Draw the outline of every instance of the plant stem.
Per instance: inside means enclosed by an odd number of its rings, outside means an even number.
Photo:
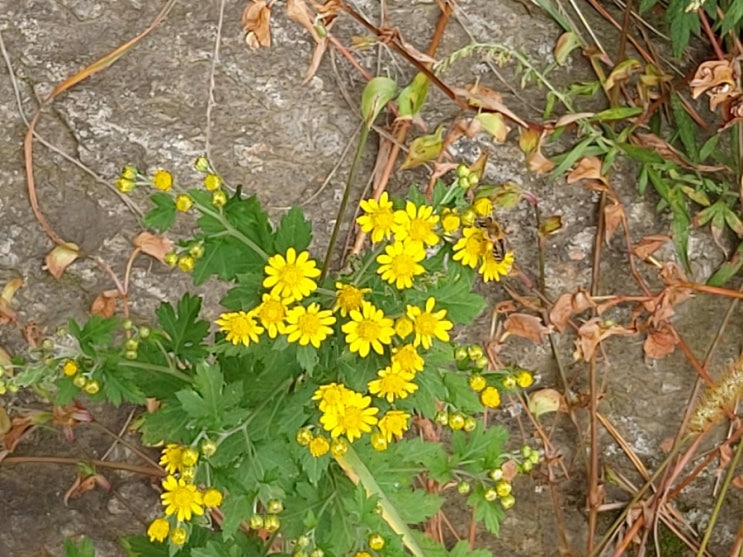
[[[190,384],[193,382],[192,378],[186,374],[178,370],[163,366],[141,362],[124,360],[119,363],[123,366],[146,370],[170,375]]]
[[[333,250],[335,246],[342,223],[343,217],[353,183],[354,183],[360,160],[365,148],[369,133],[369,127],[363,126],[361,132],[357,148],[348,177],[340,206],[337,213],[336,220],[328,246],[319,282],[323,282],[329,271]]]

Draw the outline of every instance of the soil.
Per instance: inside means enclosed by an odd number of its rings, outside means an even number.
[[[251,51],[245,45],[240,16],[245,2],[177,2],[162,24],[112,66],[77,85],[44,110],[37,131],[54,149],[34,143],[34,171],[41,209],[55,230],[122,273],[135,235],[141,230],[138,214],[122,202],[112,186],[123,165],[172,169],[177,178],[189,179],[194,158],[206,151],[226,180],[257,194],[275,217],[287,207],[301,205],[315,226],[314,250],[321,254],[330,234],[355,145],[362,78],[339,55],[328,56],[308,83],[302,84],[314,43],[277,5],[272,16],[273,46]],[[78,260],[56,281],[41,265],[52,245],[32,214],[27,194],[22,145],[28,119],[55,85],[145,29],[163,3],[129,0],[104,3],[88,0],[0,0],[0,33],[8,60],[0,66],[0,284],[20,276],[24,282],[14,301],[20,319],[50,333],[70,318],[85,319],[97,294],[114,286],[90,259]],[[158,514],[158,496],[148,480],[134,474],[106,473],[113,490],[93,490],[64,504],[64,495],[76,477],[74,466],[0,464],[0,557],[62,556],[65,536],[88,536],[102,557],[122,557],[118,536],[144,532],[144,524]],[[664,459],[661,443],[675,434],[697,375],[680,352],[654,362],[643,358],[642,337],[610,338],[599,363],[599,380],[606,389],[600,409],[650,470]],[[515,182],[538,197],[542,216],[560,215],[565,226],[546,243],[545,280],[550,298],[590,286],[598,198],[594,192],[528,172],[514,132],[499,146],[482,137],[455,145],[452,158],[472,162],[483,149],[492,151],[485,176],[489,183]],[[459,0],[457,18],[448,26],[439,52],[442,57],[473,40],[508,44],[546,66],[560,30],[544,13],[513,0]],[[553,501],[542,473],[516,481],[517,504],[503,523],[500,538],[480,533],[479,544],[497,554],[531,557],[558,555],[560,534]],[[564,531],[574,555],[584,555],[586,531],[586,454],[578,437],[586,435],[587,415],[579,415],[579,432],[564,413],[542,418],[570,476],[555,478]],[[219,313],[220,288],[212,283],[195,290],[187,276],[141,258],[135,262],[130,290],[132,316],[141,323],[152,319],[156,305],[192,290],[202,295],[207,319]],[[444,74],[447,82],[461,87],[476,80],[503,93],[504,103],[523,118],[539,120],[546,92],[533,84],[522,91],[512,63],[497,69],[475,56],[462,59]],[[82,425],[71,443],[59,431],[39,429],[23,440],[14,454],[100,458],[113,446],[109,437]],[[673,322],[691,349],[700,356],[709,346],[729,304],[718,298],[695,297],[679,306]],[[655,210],[657,199],[637,197],[633,167],[615,169],[611,179],[626,207],[633,239],[668,232],[669,219]],[[437,2],[388,1],[389,23],[422,52],[439,16]],[[534,281],[539,276],[533,209],[524,205],[505,216],[519,268]],[[501,357],[537,373],[537,387],[563,389],[550,348],[515,339]],[[618,235],[602,250],[600,294],[631,294],[624,244]],[[703,528],[712,508],[712,469],[683,493],[679,509],[695,528]],[[739,490],[727,498],[709,554],[726,555],[743,514],[743,502]],[[703,281],[724,256],[705,231],[693,230],[691,243],[693,279]],[[574,336],[557,335],[557,349],[574,393],[587,390],[587,365],[572,360]],[[605,469],[641,483],[619,446],[603,430],[600,436]],[[451,121],[458,110],[439,93],[433,91],[422,118],[431,128]],[[739,352],[740,326],[727,328],[710,366],[716,372]],[[514,447],[532,439],[521,435],[520,423],[532,431],[518,405],[511,403],[493,417],[514,430]],[[591,77],[590,69],[577,56],[549,77],[558,86]],[[114,432],[125,427],[131,409],[97,408],[93,414]],[[380,66],[403,83],[414,75],[404,62],[383,52]],[[458,536],[466,536],[467,513],[454,496],[448,512]],[[0,329],[0,345],[11,353],[24,345],[19,331],[5,326]],[[396,172],[392,187],[398,191],[427,178],[423,172]],[[483,316],[467,334],[468,340],[488,341],[490,320]],[[351,3],[372,21],[379,20],[379,2],[360,0]],[[352,198],[358,202],[374,161],[370,149]],[[363,31],[344,18],[335,28],[344,42]],[[0,398],[10,409],[37,404],[33,399]],[[483,290],[494,303],[508,297],[497,284]],[[116,444],[108,458],[135,461],[127,450]],[[356,53],[367,67],[376,67],[375,49]],[[607,485],[608,500],[627,501],[626,493]],[[148,207],[142,194],[132,196],[136,210]],[[674,253],[669,246],[655,256],[672,261]],[[621,322],[629,316],[616,310],[605,317]],[[213,61],[216,32],[221,34],[218,60]],[[736,308],[730,323],[740,323],[743,316]],[[208,109],[211,79],[214,105]],[[172,233],[188,233],[187,224]],[[653,270],[641,270],[652,281]]]

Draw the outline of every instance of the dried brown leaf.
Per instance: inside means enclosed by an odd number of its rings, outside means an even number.
[[[727,85],[731,88],[735,87],[736,83],[731,62],[728,60],[710,60],[699,65],[689,85],[692,94],[692,98],[696,99],[703,93],[709,89],[723,85]]]
[[[539,317],[526,314],[515,313],[508,316],[504,323],[504,327],[508,334],[528,339],[537,344],[541,344],[544,340],[545,336],[552,331],[551,327],[544,325]]]
[[[644,353],[649,357],[655,359],[661,359],[670,354],[674,351],[679,339],[673,328],[667,324],[663,324],[662,328],[649,331],[643,345]]]
[[[252,49],[271,46],[270,20],[271,14],[271,9],[265,0],[254,0],[246,6],[242,14],[242,21],[246,35],[245,38],[246,45]]]
[[[597,180],[607,185],[609,184],[606,179],[601,173],[602,164],[600,159],[596,157],[583,157],[571,171],[566,178],[566,180],[569,185],[581,180]]]
[[[743,474],[736,476],[731,482],[733,486],[739,489],[743,489]]]
[[[725,165],[712,166],[708,165],[694,164],[687,160],[674,148],[667,142],[658,136],[652,133],[638,133],[631,134],[630,139],[631,143],[654,151],[666,160],[676,163],[685,168],[694,169],[701,172],[715,172],[727,169]]]
[[[566,329],[571,317],[596,306],[595,302],[591,299],[589,293],[580,288],[576,293],[566,293],[560,296],[553,306],[549,314],[549,321],[561,333]]]
[[[616,335],[627,335],[634,334],[636,331],[617,325],[607,325],[599,318],[592,318],[581,326],[578,331],[578,338],[576,341],[576,349],[573,355],[576,360],[590,361],[600,343],[608,337]]]
[[[144,231],[134,238],[133,243],[134,246],[139,248],[142,252],[155,258],[162,262],[164,262],[165,255],[173,250],[173,242],[165,237],[156,235],[146,231]]]
[[[99,294],[95,299],[90,310],[92,315],[99,315],[105,318],[111,317],[115,313],[116,305],[116,301],[120,294],[117,290],[108,290]]]
[[[608,244],[619,225],[623,223],[625,218],[625,214],[623,206],[619,203],[612,203],[606,205],[604,208],[604,220],[605,224],[604,237],[604,241]]]
[[[649,257],[669,241],[671,240],[671,237],[666,235],[654,235],[645,237],[633,246],[633,252],[640,259],[645,260]]]
[[[65,243],[67,244],[57,246],[46,255],[45,262],[45,269],[49,271],[55,278],[60,279],[65,269],[80,256],[79,247],[73,243]]]
[[[530,393],[528,397],[528,409],[537,419],[543,414],[565,410],[566,405],[561,394],[554,389],[542,389],[537,391]]]
[[[524,128],[528,127],[527,123],[510,110],[507,106],[503,104],[501,95],[495,91],[479,84],[472,84],[464,88],[453,88],[455,94],[463,96],[472,107],[500,113],[509,118]]]
[[[6,434],[11,429],[12,425],[11,421],[4,406],[0,406],[0,438]]]

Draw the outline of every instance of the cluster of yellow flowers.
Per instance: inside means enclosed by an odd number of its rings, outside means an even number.
[[[365,214],[358,218],[357,222],[364,233],[369,234],[373,243],[391,241],[377,258],[381,277],[401,290],[412,287],[414,277],[423,274],[425,270],[421,263],[426,258],[426,248],[438,245],[442,238],[458,238],[454,244],[454,260],[479,271],[485,282],[497,281],[511,271],[514,259],[513,251],[502,249],[501,243],[504,237],[494,237],[488,233],[488,226],[477,226],[477,219],[486,217],[494,211],[492,201],[485,196],[476,200],[470,210],[461,216],[453,209],[443,208],[440,215],[434,213],[433,207],[424,205],[418,207],[408,200],[404,209],[395,210],[388,195],[385,191],[378,200],[371,199],[362,201],[360,205]],[[457,236],[461,227],[461,236]]]
[[[194,448],[172,443],[163,448],[160,463],[168,474],[162,482],[163,492],[161,498],[164,509],[164,516],[155,519],[148,528],[147,533],[151,541],[163,542],[168,536],[173,546],[182,546],[188,539],[188,523],[194,515],[202,516],[205,509],[220,507],[223,499],[222,493],[215,488],[200,489],[193,483],[199,458],[199,452]],[[202,454],[209,456],[216,451],[216,445],[210,441],[205,441],[202,445]]]

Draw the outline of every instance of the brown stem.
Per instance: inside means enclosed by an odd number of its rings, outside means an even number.
[[[65,457],[43,456],[6,456],[0,463],[1,465],[10,464],[26,464],[30,463],[76,465],[80,463],[88,464],[95,467],[126,471],[143,475],[157,477],[163,477],[167,475],[165,471],[159,467],[145,467],[133,465],[125,463],[96,460],[88,460]]]

